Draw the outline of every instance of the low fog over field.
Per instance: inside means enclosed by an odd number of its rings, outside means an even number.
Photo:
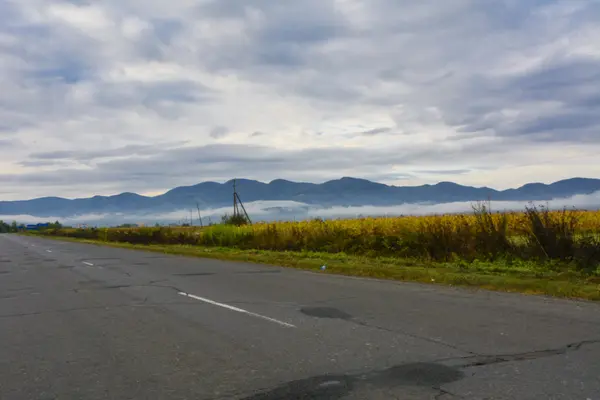
[[[291,201],[258,201],[245,204],[246,209],[253,221],[294,220],[301,220],[315,218],[353,218],[369,216],[421,215],[470,212],[475,202],[459,202],[436,204],[404,204],[393,206],[327,207],[312,205]],[[197,210],[188,210],[159,214],[89,214],[66,218],[54,217],[42,218],[25,215],[0,215],[0,219],[9,222],[15,220],[21,223],[34,223],[57,220],[66,225],[73,225],[86,224],[92,226],[113,226],[127,223],[148,225],[189,223],[191,213],[194,225],[199,225]],[[589,195],[579,195],[568,198],[552,200],[548,202],[534,202],[498,201],[491,204],[494,211],[519,211],[532,204],[547,206],[553,209],[571,208],[582,209],[600,209],[600,191]],[[225,208],[201,209],[200,211],[204,224],[220,222],[221,216],[232,211],[230,206]]]

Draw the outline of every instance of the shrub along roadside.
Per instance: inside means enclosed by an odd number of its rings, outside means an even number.
[[[245,250],[294,251],[304,252],[343,253],[360,256],[377,257],[410,258],[428,262],[465,262],[507,260],[536,262],[542,265],[562,266],[565,270],[574,269],[590,275],[597,275],[600,262],[600,242],[598,234],[600,230],[580,229],[580,212],[566,210],[554,212],[544,208],[528,207],[523,214],[492,213],[489,204],[482,203],[475,206],[473,215],[461,215],[413,218],[409,225],[400,218],[392,219],[370,219],[339,221],[327,221],[317,220],[294,223],[272,223],[247,226],[219,225],[202,229],[160,228],[110,229],[55,229],[38,233],[44,235],[126,243],[138,245],[190,245],[210,247],[229,247]]]

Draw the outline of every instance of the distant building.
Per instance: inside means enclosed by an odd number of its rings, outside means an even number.
[[[30,224],[25,226],[25,229],[28,230],[38,230],[42,229],[47,228],[49,227],[49,223],[40,223],[36,224]]]

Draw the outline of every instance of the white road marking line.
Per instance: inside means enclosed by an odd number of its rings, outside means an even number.
[[[87,262],[81,262],[84,264],[90,266],[94,266],[94,264]]]
[[[47,252],[52,253],[52,251],[50,250],[46,250]]]
[[[195,299],[209,304],[225,308],[234,311],[252,316],[276,323],[283,326],[291,328],[296,328],[296,326],[285,322],[281,321],[265,316],[248,311],[240,308],[225,304],[216,302],[212,300],[204,298],[183,292],[179,292],[180,295]]]

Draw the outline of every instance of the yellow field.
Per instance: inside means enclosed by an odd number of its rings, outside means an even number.
[[[221,224],[203,228],[193,227],[167,228],[154,227],[150,228],[66,229],[46,232],[47,234],[96,240],[137,244],[178,244],[258,250],[285,251],[300,251],[353,254],[374,257],[382,256],[425,259],[442,261],[463,260],[530,259],[557,260],[563,262],[579,262],[592,267],[600,260],[600,211],[549,211],[544,209],[530,210],[520,213],[491,213],[483,207],[477,212],[461,215],[384,217],[340,220],[311,220],[296,222],[276,222],[237,226]]]
[[[416,232],[424,226],[435,224],[450,224],[455,226],[464,225],[474,226],[477,222],[477,215],[472,214],[461,214],[422,216],[374,217],[357,219],[317,220],[311,220],[296,222],[284,222],[258,223],[251,226],[244,226],[236,228],[238,232],[258,234],[277,232],[282,235],[301,236],[312,236],[316,234],[344,231],[354,234],[368,235],[375,234],[391,235],[400,234],[412,231]],[[576,229],[578,233],[591,232],[600,233],[600,211],[567,211],[567,215],[576,219]],[[522,212],[490,214],[497,223],[502,216],[507,218],[508,235],[520,235],[529,230],[529,221],[526,214]],[[552,211],[548,213],[552,220],[560,220],[564,215],[564,211]]]

